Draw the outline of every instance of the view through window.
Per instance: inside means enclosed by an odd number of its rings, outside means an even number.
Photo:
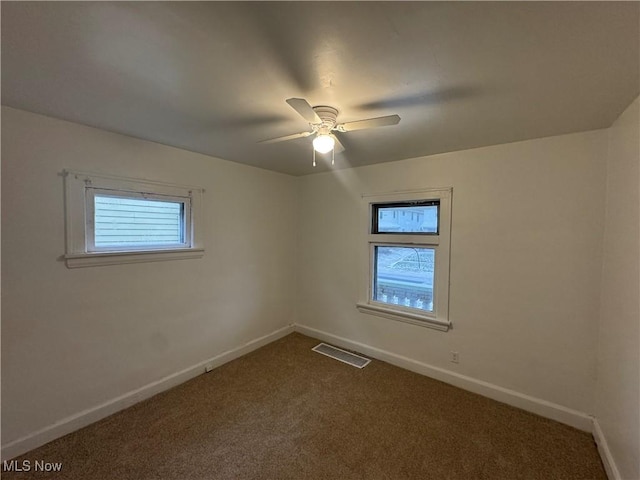
[[[423,234],[438,234],[438,221],[439,203],[435,201],[423,201],[412,204],[401,203],[374,205],[374,224],[372,228],[372,233],[400,233]]]
[[[434,248],[414,247],[375,246],[374,300],[384,303],[409,307],[433,312],[433,292],[435,252]]]
[[[372,299],[379,302],[407,307],[430,312],[434,311],[434,277],[435,249],[421,246],[406,246],[376,245],[374,249],[374,267]],[[421,201],[374,204],[372,212],[372,233],[382,235],[388,234],[413,235],[438,235],[439,200],[419,200]]]
[[[182,246],[185,242],[184,201],[168,201],[120,196],[104,195],[94,195],[95,215],[95,240],[94,244],[96,248],[116,248],[158,246]]]

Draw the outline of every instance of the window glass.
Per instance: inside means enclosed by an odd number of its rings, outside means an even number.
[[[407,307],[429,312],[433,312],[433,304],[435,249],[422,247],[388,246],[374,246],[374,277],[373,300],[378,302]]]
[[[372,233],[399,233],[422,234],[438,234],[439,204],[435,201],[417,203],[374,204]]]
[[[184,213],[184,202],[153,200],[96,194],[94,200],[95,240],[94,244],[96,248],[161,246],[173,246],[185,244]]]

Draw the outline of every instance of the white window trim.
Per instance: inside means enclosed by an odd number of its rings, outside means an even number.
[[[356,306],[360,312],[447,332],[453,326],[449,320],[449,290],[451,207],[452,188],[431,189],[404,191],[379,194],[362,194],[363,216],[366,220],[366,251],[363,255],[359,300]],[[436,252],[434,279],[434,311],[422,314],[416,309],[412,309],[399,305],[392,305],[372,300],[373,296],[374,248],[380,245],[415,245],[434,248]],[[440,200],[439,231],[437,235],[386,234],[371,234],[372,204],[390,202],[414,201],[415,200]]]
[[[171,260],[193,258],[201,258],[204,254],[204,217],[202,212],[204,188],[178,185],[147,180],[65,170],[63,174],[65,182],[66,251],[64,257],[68,268]],[[167,247],[136,249],[130,248],[125,251],[93,251],[92,242],[89,238],[92,231],[92,208],[88,205],[89,197],[101,190],[127,192],[146,195],[150,198],[154,196],[161,196],[165,198],[188,199],[189,206],[185,211],[187,232],[185,245]]]

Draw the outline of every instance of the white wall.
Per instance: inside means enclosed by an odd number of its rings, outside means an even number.
[[[640,99],[636,99],[626,110],[608,131],[608,143],[607,182],[601,317],[599,326],[597,400],[596,416],[613,461],[619,471],[620,479],[640,479],[640,242]]]
[[[297,321],[303,325],[436,367],[447,370],[588,414],[593,413],[596,364],[596,335],[599,306],[605,182],[606,131],[594,131],[425,157],[304,177],[299,181],[299,222],[300,226],[299,279],[301,301]],[[362,239],[361,194],[453,186],[450,309],[453,330],[446,333],[357,312],[355,305],[358,299],[359,267],[366,245]],[[449,362],[449,351],[459,351],[460,364]]]
[[[46,427],[293,323],[292,295],[295,263],[295,178],[5,107],[2,108],[2,433],[3,446]],[[63,180],[59,173],[65,168],[205,187],[206,253],[201,259],[70,269],[59,259],[64,252]]]

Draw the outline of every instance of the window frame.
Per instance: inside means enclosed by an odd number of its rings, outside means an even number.
[[[452,188],[436,188],[381,194],[363,194],[363,212],[367,222],[366,235],[366,261],[363,266],[360,298],[356,306],[360,312],[444,331],[448,331],[451,327],[449,319],[449,279]],[[406,306],[386,303],[374,300],[375,270],[375,250],[376,246],[419,247],[434,248],[433,312],[429,312]],[[375,219],[380,205],[405,204],[418,201],[439,201],[438,220],[438,233],[410,233],[405,232],[391,233],[375,233]]]
[[[68,268],[159,261],[202,257],[204,253],[202,198],[205,189],[199,187],[178,185],[147,180],[65,170],[63,174],[65,181],[65,203],[66,249],[64,257]],[[167,245],[115,248],[96,248],[94,244],[94,196],[101,193],[123,197],[169,200],[184,203],[184,243],[177,245]]]

